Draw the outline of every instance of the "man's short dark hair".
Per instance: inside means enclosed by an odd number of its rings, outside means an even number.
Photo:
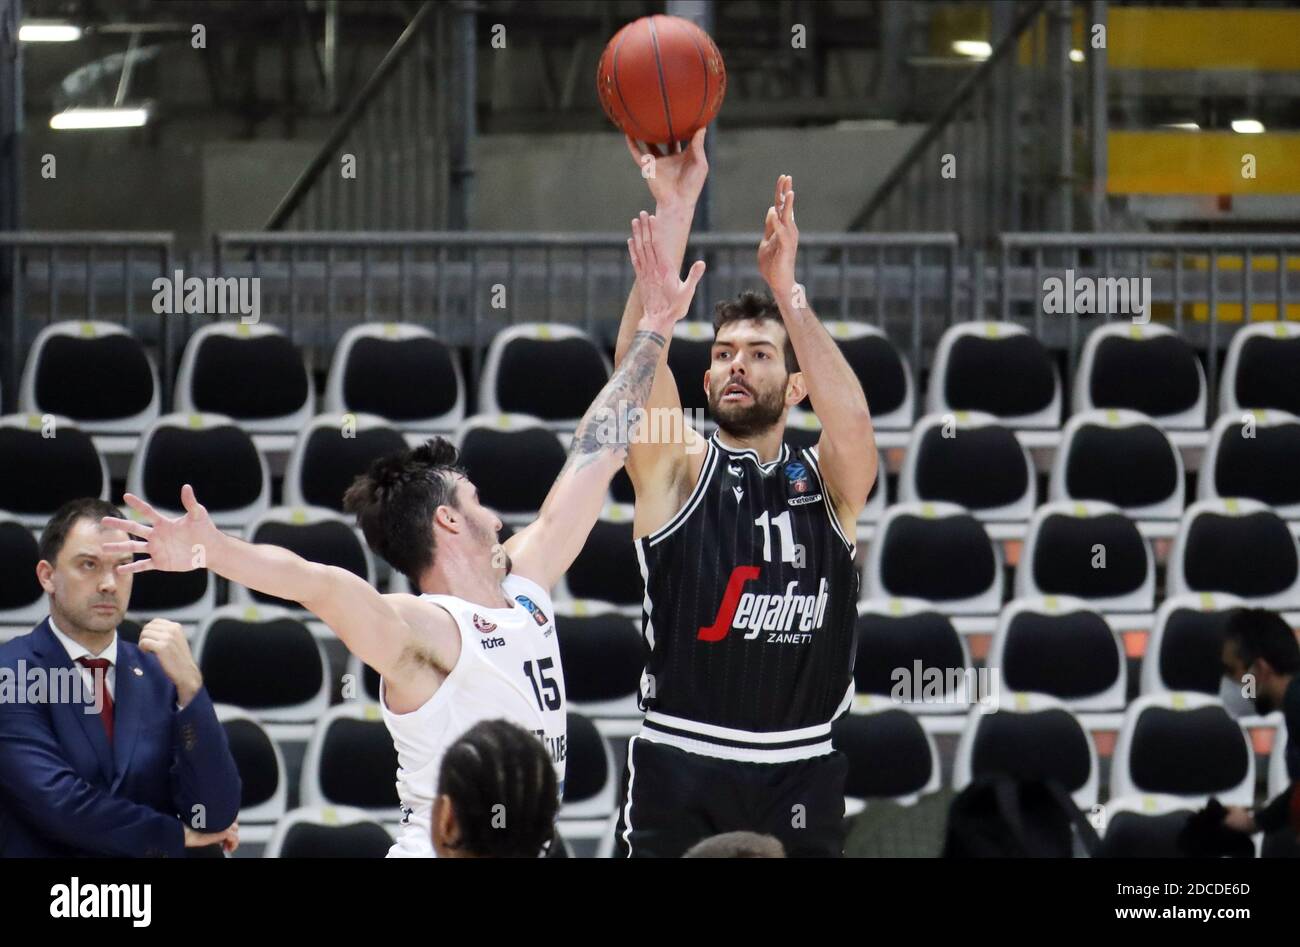
[[[713,325],[715,337],[722,327],[733,322],[747,320],[773,321],[780,325],[785,335],[783,350],[785,364],[788,374],[800,371],[791,339],[775,300],[769,295],[744,290],[735,300],[724,300],[716,304]]]
[[[1232,610],[1225,629],[1225,640],[1232,642],[1244,666],[1248,668],[1262,657],[1278,674],[1292,674],[1300,672],[1300,646],[1292,629],[1281,615],[1268,609],[1239,607]]]
[[[64,545],[68,534],[76,523],[83,518],[90,519],[98,523],[100,519],[106,516],[125,518],[122,511],[116,506],[100,498],[86,497],[72,500],[65,503],[56,511],[43,529],[39,542],[39,554],[41,559],[54,564]]]
[[[554,767],[546,748],[535,735],[503,719],[477,723],[449,747],[441,762],[437,792],[450,797],[459,833],[458,848],[477,857],[538,857],[554,835],[559,805],[558,785]]]
[[[746,831],[734,831],[713,836],[698,843],[683,854],[684,858],[786,858],[784,848],[781,842],[773,836]]]
[[[438,506],[448,505],[459,510],[456,498],[455,477],[466,473],[457,465],[458,451],[448,439],[436,437],[415,448],[397,452],[375,459],[366,473],[356,477],[342,499],[344,510],[353,514],[371,549],[407,578],[413,590],[419,591],[419,577],[432,565],[436,552],[432,522]]]

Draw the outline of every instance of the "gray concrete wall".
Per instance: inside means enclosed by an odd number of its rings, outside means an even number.
[[[220,136],[224,129],[207,129],[209,141],[194,129],[175,128],[160,134],[143,131],[57,132],[29,125],[24,144],[24,227],[31,229],[152,229],[177,231],[183,245],[199,246],[217,229],[258,229],[309,158],[324,132],[295,140],[234,141]],[[800,227],[806,231],[841,230],[921,129],[913,126],[898,128],[853,127],[733,131],[718,134],[710,177],[713,195],[713,230],[759,230],[778,173],[794,175]],[[499,135],[479,138],[474,227],[486,231],[623,231],[631,217],[648,204],[649,194],[619,135],[611,134]],[[56,155],[58,176],[51,181],[40,177],[40,160],[47,152]]]

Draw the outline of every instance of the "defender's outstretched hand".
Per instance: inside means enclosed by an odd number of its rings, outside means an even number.
[[[682,319],[689,310],[697,286],[706,268],[704,261],[696,261],[692,266],[685,281],[680,280],[672,265],[660,251],[655,230],[656,218],[643,211],[632,222],[633,235],[628,241],[629,252],[636,275],[645,318],[654,322],[672,324]]]
[[[212,522],[205,508],[198,502],[192,487],[186,483],[181,490],[181,501],[186,515],[173,518],[166,517],[141,498],[131,493],[124,494],[125,503],[145,517],[145,523],[114,517],[102,517],[102,527],[123,530],[139,539],[104,544],[105,553],[146,553],[148,558],[118,566],[117,571],[124,574],[153,570],[173,572],[187,571],[205,567],[206,556],[205,551],[209,544],[222,535]]]
[[[701,127],[694,135],[685,149],[660,155],[657,145],[644,148],[629,136],[625,136],[628,148],[660,209],[682,205],[694,205],[703,189],[708,170],[707,158],[704,149],[706,129]],[[665,146],[666,150],[674,146]]]

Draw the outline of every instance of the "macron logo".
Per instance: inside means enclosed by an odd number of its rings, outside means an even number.
[[[151,884],[81,884],[75,875],[69,884],[54,885],[51,889],[50,916],[56,918],[131,918],[135,928],[148,927],[151,922]]]

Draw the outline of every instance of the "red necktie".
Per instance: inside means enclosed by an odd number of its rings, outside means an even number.
[[[114,704],[112,696],[107,684],[107,672],[112,663],[107,659],[99,658],[89,658],[82,656],[76,661],[84,667],[91,669],[94,677],[96,693],[102,693],[102,701],[100,714],[108,740],[111,744],[113,740],[114,726]]]

